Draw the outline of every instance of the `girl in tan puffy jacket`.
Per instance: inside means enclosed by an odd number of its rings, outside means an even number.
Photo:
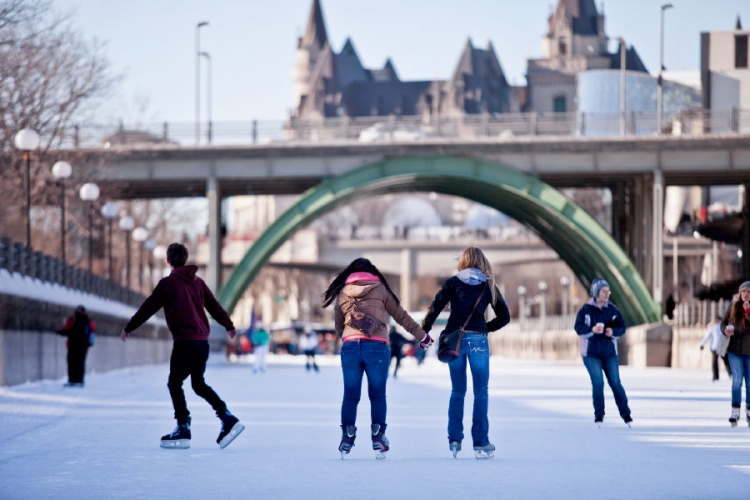
[[[426,349],[433,341],[400,305],[398,297],[394,294],[383,275],[367,258],[357,258],[335,277],[324,294],[323,307],[334,304],[335,333],[342,339],[341,362],[344,381],[344,394],[341,412],[342,438],[339,447],[342,458],[353,448],[356,435],[356,425],[357,407],[360,399],[363,374],[367,375],[369,397],[371,405],[371,436],[373,449],[378,452],[377,458],[385,458],[384,453],[389,450],[389,442],[384,434],[386,427],[386,383],[390,359],[387,318],[388,314],[419,341],[421,348]]]

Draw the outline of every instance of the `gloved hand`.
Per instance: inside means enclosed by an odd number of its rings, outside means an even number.
[[[434,343],[433,339],[431,338],[429,334],[426,334],[424,338],[420,341],[419,346],[421,349],[425,350],[429,347]]]
[[[230,339],[234,339],[236,337],[237,333],[236,329],[234,329],[232,330],[227,332],[227,333],[230,338]]]

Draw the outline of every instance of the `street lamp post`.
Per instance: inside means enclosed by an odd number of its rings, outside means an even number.
[[[66,252],[66,194],[65,183],[66,179],[70,177],[72,173],[72,168],[69,162],[63,161],[57,161],[52,168],[52,174],[57,180],[61,188],[61,259],[63,266],[67,265]],[[64,268],[63,269],[63,283],[64,285],[66,280]]]
[[[157,245],[153,250],[152,254],[157,263],[158,267],[158,272],[157,276],[160,280],[164,275],[164,266],[166,258],[167,251],[167,247],[161,245]]]
[[[79,193],[81,200],[89,202],[89,221],[88,256],[88,261],[89,283],[93,272],[93,202],[99,197],[100,191],[98,186],[93,183],[86,183],[80,187]]]
[[[546,292],[548,288],[548,284],[544,281],[540,281],[538,284],[538,288],[540,292],[540,312],[541,328],[543,332],[545,330],[546,316]]]
[[[145,249],[148,253],[147,260],[148,275],[149,281],[148,285],[154,288],[153,267],[153,252],[157,245],[156,240],[150,238],[145,241],[144,245]]]
[[[666,3],[661,5],[660,20],[660,47],[659,68],[657,84],[657,134],[662,134],[662,121],[663,99],[663,77],[662,75],[664,67],[663,61],[664,45],[664,23],[665,11],[673,7],[672,3]]]
[[[206,20],[201,22],[197,23],[195,40],[196,46],[196,54],[195,69],[196,73],[195,78],[195,137],[196,145],[199,144],[200,138],[200,60],[201,56],[200,33],[200,29],[209,24]]]
[[[617,37],[616,39],[620,45],[620,96],[619,100],[620,116],[620,135],[625,135],[626,131],[626,55],[626,45],[623,37]]]
[[[566,319],[569,313],[569,288],[570,280],[567,275],[560,276],[560,282],[562,289],[562,296],[563,300],[562,307],[562,313],[564,318]]]
[[[204,51],[199,54],[207,60],[207,86],[206,90],[207,102],[207,143],[212,144],[212,60],[210,54]]]
[[[40,143],[40,137],[38,133],[32,129],[28,128],[24,128],[15,135],[15,147],[23,152],[23,158],[25,162],[25,193],[26,201],[25,205],[26,213],[26,246],[31,249],[31,225],[30,221],[31,203],[30,168],[30,152],[38,147]]]
[[[130,291],[131,262],[131,250],[130,233],[133,229],[135,225],[134,220],[131,216],[126,215],[120,218],[119,223],[119,228],[125,232],[126,264],[126,288]]]
[[[112,228],[113,224],[113,220],[117,215],[118,211],[115,202],[109,201],[102,206],[101,211],[102,216],[107,220],[108,232],[107,239],[108,237],[108,279],[113,280],[113,254],[112,250],[113,242],[113,233]]]
[[[524,328],[525,316],[526,311],[525,310],[525,297],[527,290],[525,286],[521,285],[517,287],[517,292],[519,296],[519,324],[522,330]]]
[[[138,282],[139,290],[142,294],[143,290],[143,270],[144,243],[147,239],[149,234],[148,230],[143,227],[138,227],[134,229],[132,234],[133,240],[139,243],[139,254],[138,277]]]

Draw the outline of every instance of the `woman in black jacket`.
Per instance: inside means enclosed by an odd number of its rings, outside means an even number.
[[[446,305],[450,303],[450,315],[444,331],[459,330],[468,318],[462,339],[459,357],[449,364],[452,387],[449,405],[448,433],[449,447],[455,457],[461,449],[461,443],[464,437],[463,428],[464,401],[467,388],[466,366],[468,362],[473,380],[474,401],[471,433],[476,459],[493,458],[495,446],[490,443],[488,436],[489,421],[488,416],[489,353],[488,332],[498,330],[509,323],[510,316],[506,303],[496,286],[490,263],[479,248],[469,247],[462,253],[457,266],[458,273],[447,280],[435,297],[422,324],[423,331],[429,332],[435,320]],[[485,312],[488,306],[492,307],[496,317],[489,322],[485,321]]]
[[[732,376],[731,401],[732,411],[729,421],[733,427],[737,425],[741,413],[742,393],[742,384],[745,383],[745,393],[746,415],[748,425],[750,425],[750,281],[745,281],[740,285],[738,296],[732,303],[721,323],[721,329],[723,334],[730,337],[727,354]]]

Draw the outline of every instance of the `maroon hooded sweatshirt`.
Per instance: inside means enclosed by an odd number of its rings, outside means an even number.
[[[168,276],[160,280],[153,292],[144,302],[125,327],[125,332],[129,333],[136,329],[144,323],[163,306],[168,328],[172,333],[174,341],[183,340],[208,340],[210,331],[209,322],[204,310],[208,311],[214,319],[229,332],[235,328],[228,314],[221,306],[203,280],[195,274],[199,268],[193,264],[174,268]]]

